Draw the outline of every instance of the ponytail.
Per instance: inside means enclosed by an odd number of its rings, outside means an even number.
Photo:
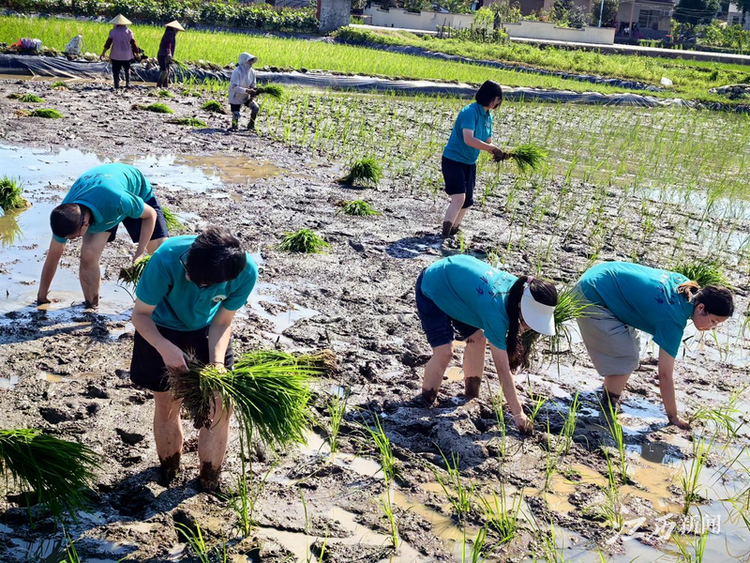
[[[701,290],[700,285],[695,281],[686,281],[679,285],[677,289],[677,294],[682,294],[686,296],[688,303],[692,303],[694,298],[696,297]]]
[[[520,303],[528,276],[520,276],[515,282],[510,289],[506,301],[506,313],[509,321],[508,330],[506,341],[506,349],[511,370],[527,363],[527,354],[524,345],[518,342],[519,315],[520,309]]]

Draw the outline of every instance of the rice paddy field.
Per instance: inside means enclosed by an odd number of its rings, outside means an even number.
[[[456,237],[439,236],[445,205],[440,165],[442,149],[465,99],[288,89],[279,97],[262,96],[256,133],[244,130],[249,111],[243,113],[239,132],[229,133],[231,115],[211,111],[213,99],[226,108],[226,85],[217,82],[172,85],[169,96],[145,84],[115,93],[105,81],[0,79],[0,162],[11,194],[30,203],[0,216],[0,430],[31,429],[87,446],[87,487],[73,509],[59,513],[13,478],[0,481],[0,561],[15,562],[392,562],[573,561],[592,562],[746,560],[750,557],[750,474],[748,292],[750,245],[750,117],[705,111],[505,102],[495,113],[494,141],[508,150],[531,142],[548,152],[543,164],[525,173],[510,163],[479,160],[476,200]],[[294,387],[306,405],[294,440],[267,443],[247,435],[246,420],[234,419],[219,493],[207,494],[198,485],[197,431],[190,416],[184,416],[185,445],[179,475],[169,487],[162,485],[152,431],[152,393],[130,384],[132,286],[118,279],[134,248],[123,232],[104,250],[102,300],[98,310],[84,308],[78,278],[79,243],[70,242],[52,287],[53,303],[35,306],[36,286],[49,239],[48,215],[78,175],[101,163],[118,161],[137,165],[152,182],[159,201],[172,212],[171,234],[194,234],[213,224],[228,228],[240,238],[259,266],[258,285],[233,324],[235,353],[269,350],[336,357],[336,370],[304,372],[309,391]],[[614,259],[711,275],[735,289],[736,314],[715,330],[700,334],[689,324],[675,369],[678,408],[693,428],[669,426],[660,400],[655,343],[641,336],[641,363],[628,384],[620,414],[608,420],[597,398],[602,385],[573,324],[562,341],[539,342],[531,366],[516,373],[516,387],[535,432],[523,437],[514,427],[489,356],[479,398],[464,398],[460,342],[432,409],[420,400],[421,377],[431,353],[416,313],[413,286],[421,270],[440,257],[467,253],[514,273],[546,277],[563,291],[594,263]],[[476,72],[477,82],[497,75],[469,65],[422,67],[409,57],[368,61],[353,47],[275,38],[244,37],[241,44],[218,44],[203,46],[228,63],[241,49],[260,54],[263,64],[308,68],[403,73]],[[179,35],[178,58],[210,58],[196,52],[198,33]],[[136,36],[143,46],[156,45],[160,30],[136,26]],[[66,43],[79,23],[64,21],[55,41]],[[30,115],[41,105],[63,116],[55,120]],[[174,113],[137,111],[158,102]],[[502,83],[536,78],[508,72]]]

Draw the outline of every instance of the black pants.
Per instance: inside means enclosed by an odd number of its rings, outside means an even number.
[[[119,89],[120,77],[120,73],[121,69],[124,70],[125,76],[126,86],[130,86],[130,61],[125,61],[111,60],[112,69],[114,82],[114,87]]]

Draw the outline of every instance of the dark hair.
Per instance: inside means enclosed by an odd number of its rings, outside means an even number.
[[[245,267],[247,262],[246,254],[239,240],[227,230],[212,226],[199,234],[191,245],[185,258],[185,267],[192,282],[201,285],[210,285],[222,283],[232,280],[238,277]]]
[[[702,303],[707,314],[711,314],[722,317],[731,317],[734,312],[733,294],[730,290],[724,287],[715,285],[708,285],[701,289],[697,282],[693,281],[688,281],[679,285],[677,291],[681,294],[685,295],[689,303],[694,303],[697,305]]]
[[[558,294],[554,285],[546,281],[532,278],[530,282],[528,276],[520,276],[509,291],[506,302],[506,312],[508,317],[509,325],[506,341],[506,349],[511,370],[521,366],[527,366],[529,348],[522,343],[518,341],[518,336],[520,305],[526,283],[528,282],[531,295],[536,301],[545,305],[556,306],[558,302]]]
[[[503,95],[501,85],[491,80],[487,80],[480,87],[475,96],[476,102],[481,105],[487,107],[495,97],[499,97],[502,100]]]
[[[76,204],[64,204],[58,206],[53,209],[50,215],[50,224],[53,234],[58,237],[65,238],[78,232],[81,228],[83,216],[83,211],[80,205]]]

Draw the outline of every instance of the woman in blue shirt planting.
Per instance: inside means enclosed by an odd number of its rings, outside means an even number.
[[[438,260],[419,275],[416,285],[416,302],[419,316],[433,354],[426,366],[421,395],[430,406],[435,402],[440,385],[453,354],[453,341],[457,338],[466,342],[463,363],[466,397],[473,398],[478,396],[484,368],[486,342],[489,340],[491,352],[505,396],[517,427],[521,432],[529,432],[533,429],[523,411],[517,395],[511,370],[524,364],[528,353],[519,341],[519,334],[529,330],[546,335],[555,334],[554,311],[557,301],[557,291],[551,283],[525,276],[517,277],[493,267],[471,256],[461,255]]]
[[[445,190],[451,199],[443,221],[442,235],[447,237],[456,234],[467,209],[473,205],[473,195],[476,178],[476,164],[481,150],[492,153],[496,161],[508,158],[507,154],[491,143],[493,120],[491,112],[502,104],[502,89],[495,81],[485,81],[475,95],[475,102],[465,107],[460,111],[442,156],[442,171],[445,183]]]
[[[703,288],[681,274],[631,263],[607,262],[595,266],[586,271],[578,283],[577,289],[590,304],[585,315],[577,320],[585,346],[598,373],[605,378],[602,399],[604,409],[615,408],[630,376],[639,364],[640,348],[635,329],[648,333],[659,347],[658,370],[660,392],[669,422],[683,429],[689,429],[689,424],[678,416],[673,377],[674,364],[688,319],[692,321],[696,329],[703,331],[712,329],[732,316],[734,309],[732,293],[724,287],[709,285]]]

